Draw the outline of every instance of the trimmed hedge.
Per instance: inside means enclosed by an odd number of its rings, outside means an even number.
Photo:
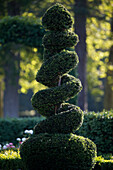
[[[87,138],[86,138],[72,134],[49,134],[45,133],[41,134],[35,135],[27,140],[22,144],[20,148],[20,152],[22,159],[26,166],[28,170],[36,170],[36,166],[38,170],[61,170],[59,169],[71,170],[75,169],[76,170],[91,170],[94,166],[96,162],[95,161],[96,149],[95,145],[92,141]]]
[[[73,133],[78,129],[79,129],[83,122],[83,113],[80,109],[80,108],[74,105],[69,104],[67,103],[68,104],[65,103],[60,110],[60,114],[52,116],[49,118],[45,120],[44,120],[37,125],[36,126],[34,129],[34,133],[36,134],[43,133],[48,133],[50,134],[55,133],[59,133],[68,134],[73,132]],[[62,110],[64,111],[64,109],[67,111],[63,113]]]
[[[58,85],[58,82],[59,76],[62,76],[62,74],[70,72],[78,63],[78,57],[76,53],[71,51],[64,50],[59,53],[58,53],[52,57],[47,60],[47,61],[43,63],[40,69],[40,71],[39,69],[36,76],[36,80],[41,83],[43,82],[44,85],[49,87],[53,87]],[[70,76],[69,74],[68,77]],[[65,77],[67,77],[66,75]],[[67,81],[69,81],[68,79]],[[63,77],[62,78],[63,80]]]
[[[54,51],[63,50],[63,49],[71,47],[77,44],[79,40],[78,39],[78,35],[73,32],[68,31],[58,32],[60,31],[55,32],[57,31],[54,32],[52,31],[48,31],[44,36],[42,42],[44,46],[44,47],[51,51],[51,50]]]
[[[98,154],[105,153],[112,153],[113,155],[113,112],[112,110],[108,112],[103,111],[102,113],[88,112],[87,111],[84,115],[84,121],[82,127],[75,133],[86,137],[87,137],[95,142],[98,147],[97,149],[98,153]],[[23,135],[23,131],[27,129],[33,129],[34,126],[39,122],[44,119],[43,117],[39,118],[35,118],[28,118],[10,119],[0,119],[0,143],[7,142],[13,142],[15,145],[16,138],[24,136]]]
[[[90,170],[94,167],[95,163],[96,151],[96,145],[90,140],[86,138],[72,134],[71,134],[82,125],[83,117],[83,112],[80,108],[63,102],[67,101],[76,95],[81,91],[82,87],[81,82],[73,76],[66,74],[78,64],[78,58],[75,52],[64,51],[68,48],[73,46],[77,44],[78,40],[78,36],[74,33],[68,30],[72,25],[72,18],[65,8],[65,7],[60,4],[55,4],[45,13],[42,19],[42,24],[50,31],[43,37],[43,42],[44,48],[50,50],[52,55],[54,50],[57,54],[52,56],[47,60],[44,61],[44,63],[38,72],[36,78],[37,81],[52,88],[50,88],[36,92],[32,98],[32,104],[35,109],[42,115],[47,117],[47,119],[39,124],[35,126],[35,135],[30,138],[23,143],[20,148],[20,154],[25,164],[29,170],[42,169],[63,169],[68,170],[77,169],[83,170],[85,169]],[[56,29],[54,27],[56,23]],[[64,106],[67,105],[67,107]]]
[[[48,9],[43,16],[42,21],[43,26],[47,29],[52,30],[60,30],[60,31],[71,28],[73,24],[74,19],[72,17],[67,9],[63,6],[59,4],[57,4],[53,6]]]
[[[94,168],[94,170],[113,170],[113,160],[106,160],[102,157],[100,156],[96,158],[96,164]]]
[[[11,142],[15,144],[17,144],[16,138],[20,138],[18,137],[22,138],[23,136],[23,134],[24,130],[29,129],[27,130],[33,129],[34,126],[42,120],[45,118],[42,117],[38,118],[34,117],[36,118],[20,118],[16,119],[18,118],[6,119],[0,119],[0,144],[3,144],[7,142]]]
[[[27,170],[24,165],[20,157],[20,153],[19,155],[18,151],[16,152],[12,150],[8,150],[10,151],[2,151],[0,154],[0,170],[19,170],[19,169],[23,170]]]
[[[59,105],[65,101],[75,96],[75,94],[76,94],[82,89],[81,84],[81,82],[77,79],[72,76],[69,75],[69,80],[71,81],[62,84],[62,86],[57,86],[52,88],[39,91],[33,95],[32,100],[32,104],[33,106],[38,112],[39,113],[44,116],[48,117],[53,115],[54,117],[55,113],[55,105]],[[65,76],[68,77],[68,75]],[[64,111],[66,111],[65,109]]]
[[[86,112],[84,115],[84,121],[82,126],[77,133],[77,134],[81,135],[85,137],[87,137],[93,141],[94,141],[97,146],[97,153],[99,154],[106,153],[112,153],[113,155],[113,110],[109,111],[104,111],[100,113],[90,112]]]
[[[23,164],[23,162],[20,157],[19,155],[15,156],[13,154],[11,155],[6,156],[8,155],[2,155],[4,154],[0,153],[0,170],[19,170],[19,169],[23,170],[27,170]],[[100,156],[96,158],[96,164],[93,170],[113,170],[113,160],[107,160]],[[43,162],[42,163],[43,165]]]
[[[0,22],[0,43],[3,45],[9,42],[13,42],[17,43],[22,44],[33,47],[42,47],[42,38],[45,32],[41,25],[38,22],[36,18],[23,17],[17,16],[12,17],[8,16],[9,17],[4,17]]]

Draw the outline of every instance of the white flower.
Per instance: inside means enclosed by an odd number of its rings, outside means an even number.
[[[25,130],[24,133],[27,134],[33,134],[33,130]]]
[[[21,141],[21,139],[19,138],[15,139],[18,141]]]
[[[7,149],[7,146],[5,145],[4,144],[3,149]]]
[[[29,133],[32,134],[33,134],[33,130],[29,130]]]
[[[24,133],[29,133],[29,130],[25,130]]]
[[[25,138],[26,137],[22,138],[22,142],[23,142],[27,139]]]
[[[5,144],[7,145],[3,145],[7,147],[8,145],[9,147],[9,144]]]
[[[0,143],[0,151],[2,147],[2,146]]]

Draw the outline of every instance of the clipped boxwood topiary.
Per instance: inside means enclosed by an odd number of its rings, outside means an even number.
[[[44,169],[51,170],[55,169],[76,170],[90,170],[95,166],[96,147],[94,143],[90,140],[86,138],[80,136],[74,135],[75,131],[79,129],[83,122],[83,111],[78,107],[74,105],[64,102],[67,101],[81,91],[82,87],[81,82],[73,76],[69,75],[68,72],[75,67],[78,63],[78,55],[74,52],[65,50],[65,48],[70,47],[76,45],[78,39],[76,34],[67,30],[72,26],[72,20],[71,16],[67,10],[60,4],[56,4],[47,10],[45,14],[42,19],[42,22],[45,27],[50,30],[43,38],[43,44],[45,49],[44,56],[44,62],[41,67],[36,76],[36,80],[45,85],[49,88],[44,90],[39,91],[33,95],[32,100],[32,104],[35,109],[41,114],[47,118],[43,121],[38,124],[34,127],[34,135],[23,143],[20,149],[20,153],[23,160],[28,169],[29,170]]]
[[[78,42],[78,36],[73,32],[67,31],[59,32],[61,31],[55,32],[57,31],[52,32],[54,31],[51,31],[47,32],[43,38],[43,44],[45,48],[55,51],[62,50],[66,48],[71,47],[77,44]]]
[[[94,153],[95,148],[95,144],[90,140],[86,138],[79,136],[71,134],[50,134],[42,133],[44,134],[39,134],[34,136],[34,137],[29,139],[25,142],[23,144],[21,155],[28,168],[28,169],[35,170],[42,170],[40,169],[49,170],[59,169],[66,170],[74,169],[79,170],[84,170],[93,169],[90,167],[94,166],[95,160],[93,159],[92,161],[92,157],[95,157],[95,151]]]
[[[70,13],[69,12],[64,6],[60,4],[57,4],[53,6],[48,9],[45,13],[42,19],[42,23],[45,28],[49,30],[54,30],[58,31],[59,30],[61,31],[66,29],[66,30],[72,27],[73,22],[73,18],[72,18]]]

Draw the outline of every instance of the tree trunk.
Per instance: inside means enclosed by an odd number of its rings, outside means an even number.
[[[10,56],[7,56],[10,58],[7,63],[6,63],[4,67],[5,75],[5,80],[4,78],[5,83],[4,100],[4,117],[18,117],[19,107],[19,96],[18,92],[19,88],[19,78],[20,62],[20,57],[19,53],[15,54],[11,53]]]
[[[17,77],[15,83],[17,83],[13,85],[8,78],[8,76],[9,72],[5,78],[5,85],[4,100],[4,115],[5,119],[7,117],[18,117],[19,104],[18,95],[18,79]]]
[[[109,59],[107,72],[106,83],[105,88],[104,103],[104,108],[107,110],[113,109],[113,67],[112,69],[113,65],[113,45],[112,45],[110,50]]]
[[[82,110],[86,110],[88,109],[87,96],[87,90],[86,73],[86,64],[87,60],[86,43],[86,13],[83,11],[86,11],[87,5],[87,0],[75,0],[75,6],[74,10],[75,14],[75,25],[74,23],[75,32],[79,37],[79,42],[77,46],[76,45],[75,49],[77,53],[79,58],[78,71],[78,75],[80,80],[81,80],[83,87],[82,91],[79,93],[78,100],[78,104]]]
[[[105,85],[105,89],[104,100],[104,108],[107,110],[113,109],[113,44],[110,49],[109,58],[109,60],[107,66],[108,66],[107,69],[107,73]],[[111,37],[113,40],[113,15],[112,13],[111,24]],[[113,12],[113,9],[112,10]]]
[[[3,118],[3,80],[0,80],[0,118]]]
[[[19,75],[20,61],[20,57],[19,52],[16,57],[15,53],[11,53],[10,57],[10,59],[8,55],[7,57],[9,61],[4,65],[5,75],[5,83],[4,100],[4,117],[18,117],[19,109],[19,97],[18,93],[19,85]],[[7,7],[8,15],[11,16],[19,15],[20,14],[20,10],[18,2],[13,0],[13,1],[8,2]],[[9,49],[9,53],[11,52]]]

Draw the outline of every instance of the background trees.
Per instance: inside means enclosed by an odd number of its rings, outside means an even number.
[[[21,44],[21,40],[20,39],[20,43],[16,44],[16,40],[8,43],[2,43],[2,39],[1,41],[2,45],[1,50],[0,61],[1,59],[1,65],[3,72],[5,86],[4,89],[4,116],[7,117],[18,117],[19,107],[19,95],[18,90],[19,92],[20,69],[22,64],[21,61],[21,53],[23,53],[24,52],[26,48],[24,44],[24,46],[19,45]],[[30,1],[27,1],[27,5],[24,1],[4,1],[4,3],[2,4],[4,8],[1,11],[1,18],[8,15],[9,16],[14,16],[22,14],[25,9],[27,8],[30,3]],[[6,32],[7,30],[8,24],[7,22],[12,22],[12,26],[11,24],[9,28],[10,30],[12,29],[13,31],[13,25],[15,28],[16,24],[16,22],[14,25],[14,21],[10,20],[10,21],[6,19],[6,21],[5,19],[6,25],[4,23],[4,27],[6,27]],[[27,50],[30,54],[31,53],[31,60],[32,58],[33,60],[32,56],[34,56],[34,52],[36,57],[36,55],[37,49],[27,48]],[[27,52],[23,55],[27,58],[27,61],[30,60],[29,56],[28,58],[28,54]],[[17,34],[18,35],[18,27],[17,29],[17,33],[15,32],[13,36],[13,32],[12,34],[12,38],[14,36]],[[27,30],[22,30],[25,32],[29,31],[26,29]],[[22,84],[22,81],[20,81],[20,84]],[[7,36],[11,36],[9,35],[7,34]],[[1,98],[1,102],[2,104],[2,100]],[[11,31],[8,32],[11,33]],[[27,56],[25,56],[26,53]],[[34,24],[36,23],[31,23]],[[41,37],[42,39],[42,34]]]

